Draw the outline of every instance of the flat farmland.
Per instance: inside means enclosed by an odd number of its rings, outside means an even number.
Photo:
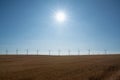
[[[31,55],[0,55],[0,80],[120,80],[120,55],[99,55],[73,56],[43,56],[37,55],[39,56]]]

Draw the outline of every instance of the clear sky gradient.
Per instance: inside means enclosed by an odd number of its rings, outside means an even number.
[[[9,48],[7,49],[14,48],[12,49],[20,48],[24,48],[22,49],[29,48],[50,49],[79,49],[77,48],[84,49],[107,49],[113,51],[120,51],[120,0],[0,0],[0,48]],[[65,12],[66,16],[66,18],[65,22],[61,23],[55,20],[55,12],[58,12],[56,11],[61,11]]]

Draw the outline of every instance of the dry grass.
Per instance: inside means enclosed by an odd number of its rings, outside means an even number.
[[[22,55],[16,56],[2,56],[1,54],[0,59],[0,80],[120,80],[120,55],[111,55],[87,56],[31,56],[33,55],[29,56]]]

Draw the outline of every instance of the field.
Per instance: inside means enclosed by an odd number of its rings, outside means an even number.
[[[30,56],[25,55],[21,55],[17,56],[13,55],[6,56],[8,55],[1,55],[0,58],[0,80],[120,80],[120,55],[102,55],[78,56],[42,56],[28,55]]]

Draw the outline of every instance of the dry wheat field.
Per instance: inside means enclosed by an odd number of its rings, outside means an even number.
[[[120,80],[120,55],[93,55],[75,56],[49,56],[25,55],[1,55],[0,58],[0,80]]]

